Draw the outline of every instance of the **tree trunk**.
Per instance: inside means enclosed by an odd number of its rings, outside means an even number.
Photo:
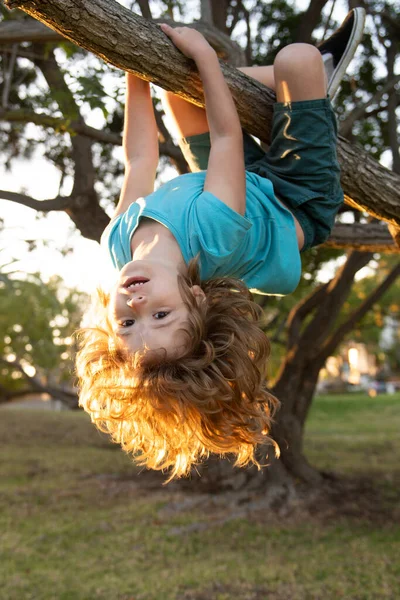
[[[279,461],[271,455],[267,458],[261,453],[259,463],[270,465],[260,471],[253,467],[249,469],[232,469],[232,464],[227,461],[212,460],[197,469],[201,476],[197,485],[208,491],[226,489],[237,490],[267,490],[273,501],[288,502],[296,497],[297,483],[301,482],[311,489],[320,484],[325,477],[310,465],[303,452],[304,427],[315,392],[319,371],[323,366],[327,357],[333,353],[344,337],[379,299],[400,274],[400,264],[396,265],[386,278],[338,329],[332,334],[336,318],[349,295],[355,274],[368,263],[372,255],[368,253],[351,252],[346,262],[330,283],[324,285],[297,304],[288,319],[288,352],[275,382],[271,390],[281,401],[281,406],[272,430],[272,436],[280,445],[281,455]]]
[[[43,0],[39,3],[34,0],[5,0],[9,8],[19,8],[61,33],[73,42],[94,53],[119,68],[130,71],[199,105],[204,106],[201,82],[192,62],[181,54],[156,24],[132,13],[117,3],[110,0]],[[339,138],[338,155],[342,170],[342,182],[348,203],[390,223],[400,225],[400,204],[398,194],[400,186],[400,177],[384,168],[360,148],[351,146],[345,139]],[[229,66],[222,63],[222,68],[235,100],[242,123],[246,130],[266,142],[270,140],[272,108],[274,97],[273,92]]]

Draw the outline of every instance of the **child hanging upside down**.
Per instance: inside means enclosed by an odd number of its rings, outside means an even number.
[[[168,92],[164,96],[165,112],[172,117],[181,140],[181,147],[192,172],[173,179],[154,192],[158,155],[158,135],[148,83],[128,73],[124,132],[125,176],[121,197],[113,217],[102,238],[119,276],[111,295],[100,291],[92,313],[92,327],[83,330],[77,364],[81,390],[80,402],[97,426],[110,434],[138,463],[154,469],[170,468],[171,477],[188,474],[192,465],[211,452],[236,455],[236,465],[257,464],[254,452],[257,444],[275,444],[268,434],[277,401],[268,391],[265,382],[269,343],[260,327],[261,309],[252,300],[251,292],[266,294],[288,294],[295,290],[300,278],[300,252],[327,240],[343,198],[336,152],[336,123],[329,96],[333,97],[363,33],[364,9],[353,9],[339,30],[318,48],[305,44],[291,44],[278,53],[273,66],[242,68],[243,72],[276,91],[271,145],[267,153],[242,129],[234,103],[221,71],[217,55],[200,33],[185,27],[161,26],[162,30],[185,55],[195,61],[204,87],[205,111]]]

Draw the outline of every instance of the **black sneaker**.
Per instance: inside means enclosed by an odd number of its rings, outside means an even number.
[[[331,99],[335,96],[346,70],[354,55],[363,35],[366,14],[364,8],[358,7],[349,12],[346,18],[338,30],[337,30],[326,40],[321,43],[317,46],[323,57],[328,80],[328,85],[327,92]]]

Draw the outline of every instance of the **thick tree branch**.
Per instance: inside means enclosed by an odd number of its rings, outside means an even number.
[[[398,248],[400,248],[400,227],[399,227],[395,225],[388,225],[388,230],[393,240],[394,245]]]
[[[6,0],[8,6],[21,9],[62,33],[72,41],[93,52],[110,63],[170,90],[200,106],[204,105],[201,82],[192,62],[178,51],[155,23],[135,15],[115,2],[108,0],[44,0],[39,3],[34,0]],[[342,182],[348,203],[381,219],[400,225],[400,205],[398,194],[400,178],[380,165],[360,148],[351,146],[345,139],[339,138],[338,154],[342,169]],[[272,109],[274,94],[265,87],[225,64],[221,65],[235,100],[243,125],[249,132],[268,142],[270,137]]]
[[[388,253],[397,253],[400,251],[387,227],[382,223],[359,223],[347,224],[337,223],[333,229],[330,237],[324,245],[328,247],[341,249],[350,247],[359,251],[379,252]]]
[[[0,23],[0,44],[2,45],[19,42],[42,42],[44,43],[65,41],[65,37],[59,33],[49,28],[45,24],[35,20],[26,19],[26,20],[5,21]]]
[[[0,45],[8,44],[22,41],[29,42],[49,43],[52,42],[68,41],[64,33],[56,31],[47,26],[34,18],[24,20],[0,22]],[[243,51],[238,44],[232,41],[228,35],[217,29],[207,22],[199,21],[191,24],[192,27],[200,31],[214,48],[222,59],[228,61],[231,65],[240,66],[245,64],[245,56]],[[162,22],[184,26],[185,23],[172,22],[167,18],[153,20],[155,23]],[[145,19],[149,20],[150,16]]]

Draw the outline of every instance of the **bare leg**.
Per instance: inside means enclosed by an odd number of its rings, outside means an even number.
[[[259,66],[241,67],[238,69],[248,76],[253,78],[263,84],[270,89],[275,90],[275,83],[274,68],[271,64],[270,66]]]
[[[327,94],[327,80],[324,65],[321,54],[317,48],[308,44],[292,44],[282,49],[278,54],[275,60],[274,65],[275,89],[278,102],[290,102],[326,98]]]
[[[162,103],[165,114],[173,121],[175,130],[177,136],[185,138],[191,136],[207,132],[209,128],[207,119],[205,109],[197,106],[189,102],[170,92],[163,91],[162,96]]]
[[[284,102],[316,99],[326,97],[326,74],[322,57],[318,49],[308,44],[299,43],[286,46],[278,53],[273,66],[249,67],[239,68],[243,73],[259,81],[276,92],[278,102]]]

